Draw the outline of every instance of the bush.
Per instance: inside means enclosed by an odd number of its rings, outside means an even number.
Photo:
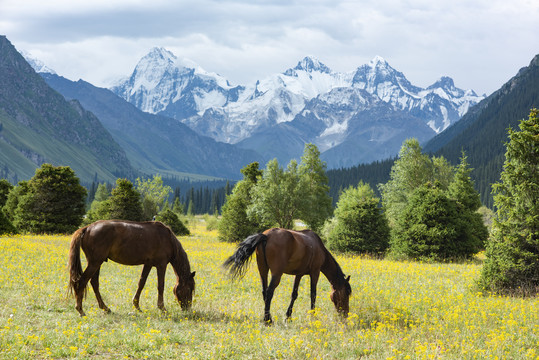
[[[206,225],[206,228],[208,231],[217,230],[219,225],[219,220],[217,216],[212,216],[208,214],[207,213],[204,217]]]
[[[81,223],[85,210],[86,189],[80,185],[79,181],[71,167],[56,167],[49,164],[43,164],[36,172],[33,178],[28,181],[26,193],[19,198],[14,217],[13,224],[18,230],[35,233],[70,233],[77,229]]]
[[[449,199],[443,190],[428,183],[413,191],[406,208],[398,219],[391,242],[391,253],[395,258],[404,257],[419,260],[444,261],[470,257],[477,253],[482,247],[481,235],[477,236],[476,227],[480,225],[484,227],[480,215],[466,211],[459,207],[456,200]]]
[[[176,213],[169,209],[165,209],[156,216],[156,220],[161,222],[170,227],[174,233],[178,236],[185,236],[190,235],[190,231],[181,221]]]
[[[343,192],[340,197],[335,212],[335,216],[333,220],[326,222],[325,229],[328,246],[332,249],[345,252],[380,254],[385,252],[388,247],[389,241],[389,227],[386,219],[379,206],[380,199],[375,196],[373,190],[366,184],[360,183],[357,188],[350,187]]]

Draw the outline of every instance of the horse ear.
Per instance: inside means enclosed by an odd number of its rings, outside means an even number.
[[[350,278],[350,274],[346,279],[347,282],[349,282]]]
[[[196,271],[195,271],[191,273],[191,278],[194,278],[196,273]]]

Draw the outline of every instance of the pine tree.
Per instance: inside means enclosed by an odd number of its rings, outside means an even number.
[[[109,200],[109,219],[113,219],[137,221],[143,221],[143,211],[139,192],[134,187],[131,181],[124,179],[117,179],[116,186],[112,191]]]
[[[482,289],[499,293],[539,293],[539,131],[538,110],[533,108],[528,119],[520,122],[520,131],[509,129],[509,141],[506,146],[505,160],[500,182],[494,185],[494,203],[497,210],[492,229],[492,233],[487,246],[485,263],[479,281],[479,285]]]
[[[456,169],[454,179],[449,185],[448,190],[449,196],[461,204],[467,209],[474,212],[480,208],[481,204],[479,193],[475,190],[473,181],[470,176],[472,170],[469,166],[465,152],[463,150],[460,162]]]

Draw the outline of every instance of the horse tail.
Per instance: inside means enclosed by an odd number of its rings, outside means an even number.
[[[81,242],[85,234],[87,227],[84,227],[77,230],[72,236],[68,258],[68,269],[70,277],[68,287],[68,293],[71,294],[76,293],[79,287],[79,281],[83,274],[80,254]]]
[[[246,272],[251,256],[259,245],[261,244],[265,247],[268,237],[260,232],[259,234],[255,234],[248,237],[239,244],[236,250],[233,255],[228,258],[223,264],[224,268],[229,270],[229,273],[233,279],[238,278],[242,278]]]

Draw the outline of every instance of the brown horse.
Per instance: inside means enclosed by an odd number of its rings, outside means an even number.
[[[116,220],[104,220],[95,222],[85,227],[79,229],[73,234],[70,247],[68,268],[70,275],[69,290],[75,294],[76,300],[76,308],[81,316],[85,315],[82,304],[88,281],[90,281],[100,308],[107,312],[111,312],[103,302],[99,290],[99,274],[101,265],[109,259],[115,262],[125,265],[144,265],[136,293],[133,299],[133,305],[139,310],[139,299],[143,288],[152,267],[156,267],[158,283],[158,298],[157,305],[161,310],[165,311],[163,296],[166,269],[169,262],[172,266],[177,276],[177,283],[174,289],[174,293],[183,310],[190,308],[195,287],[194,277],[196,272],[190,272],[190,265],[186,253],[170,228],[159,222],[136,222]],[[84,252],[87,260],[87,268],[82,272],[80,253],[81,247]]]
[[[245,272],[251,256],[256,251],[258,269],[261,277],[263,298],[265,303],[264,321],[268,323],[272,322],[270,311],[271,302],[275,289],[279,284],[283,273],[295,275],[295,279],[290,304],[286,313],[287,319],[291,317],[293,305],[298,295],[298,289],[301,279],[305,275],[309,275],[311,279],[311,310],[315,307],[317,283],[321,272],[325,275],[332,287],[331,299],[340,314],[347,318],[349,309],[349,298],[351,294],[351,287],[349,283],[350,276],[345,277],[338,263],[326,248],[317,234],[311,230],[295,231],[277,228],[272,228],[260,234],[251,235],[239,244],[234,254],[226,260],[223,266],[228,269],[233,278],[242,277]],[[271,269],[271,280],[268,287],[267,277]]]

